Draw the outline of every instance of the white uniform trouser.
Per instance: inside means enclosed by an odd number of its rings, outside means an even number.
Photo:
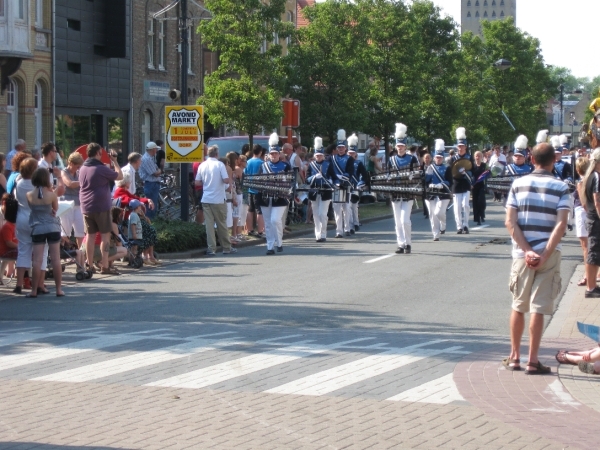
[[[274,207],[272,206],[261,206],[262,213],[265,224],[265,230],[268,250],[272,250],[275,245],[279,247],[282,246],[283,228],[283,216],[286,210],[285,206]]]
[[[355,203],[350,203],[350,227],[353,228],[360,225],[359,218],[359,202]]]
[[[397,237],[397,243],[399,247],[403,247],[406,245],[411,245],[411,232],[412,228],[411,219],[411,212],[413,204],[413,200],[403,200],[401,201],[392,201],[392,206],[394,215],[396,235]]]
[[[573,194],[570,194],[569,197],[569,203],[570,209],[568,217],[568,225],[569,225],[573,226],[574,218],[574,199]]]
[[[316,201],[311,201],[313,214],[313,218],[315,227],[315,235],[316,239],[326,238],[327,233],[328,213],[329,205],[332,200],[322,200],[321,195],[319,194]]]
[[[470,200],[470,192],[466,191],[468,192],[462,193],[454,193],[454,204],[453,206],[457,230],[461,230],[465,227],[468,227],[468,223],[470,211],[469,198]]]
[[[446,212],[450,199],[440,199],[438,196],[430,200],[425,200],[429,212],[429,216],[431,224],[434,239],[435,238],[439,238],[440,231],[446,231]]]
[[[342,235],[346,232],[350,231],[350,220],[351,215],[350,206],[349,202],[347,203],[333,203],[333,207],[336,225],[336,235]]]

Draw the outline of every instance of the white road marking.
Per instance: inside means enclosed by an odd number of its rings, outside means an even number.
[[[394,256],[395,254],[393,253],[391,254],[385,255],[371,260],[365,261],[363,262],[366,264],[368,264],[380,261]]]
[[[490,226],[489,224],[486,224],[472,228],[469,229],[471,230],[477,230],[485,228]]]
[[[40,362],[51,360],[57,358],[74,355],[93,350],[97,350],[102,348],[124,344],[149,338],[148,337],[139,335],[135,336],[122,334],[118,335],[110,335],[93,338],[47,348],[39,348],[35,350],[24,353],[0,356],[0,370],[4,370]]]
[[[320,396],[399,368],[431,356],[456,350],[463,347],[458,346],[441,349],[422,349],[421,347],[444,341],[432,341],[424,343],[395,349],[367,357],[293,381],[272,389],[264,391],[270,393]]]
[[[85,335],[90,334],[90,331],[101,331],[97,328],[88,328],[84,329],[75,330],[60,332],[43,333],[32,331],[34,332],[28,332],[16,333],[0,338],[0,346],[5,346],[49,337],[58,336],[69,336],[73,333],[81,333]]]
[[[439,404],[448,404],[454,401],[466,401],[460,394],[453,379],[453,374],[449,374],[444,376],[403,392],[387,399],[393,401],[417,402]]]
[[[84,366],[34,378],[32,380],[41,381],[86,382],[146,367],[165,362],[188,357],[200,353],[235,344],[236,337],[229,337],[224,340],[189,338],[189,342],[171,346],[157,350],[147,351]],[[230,333],[217,333],[221,335]]]
[[[237,359],[154,382],[145,385],[150,386],[175,387],[196,389],[205,387],[238,377],[313,355],[326,352],[351,343],[374,338],[361,338],[325,345],[307,345],[310,341],[303,341],[292,343],[288,346],[262,353],[251,355]]]
[[[544,390],[544,394],[549,394],[554,402],[559,405],[570,406],[576,408],[582,405],[572,397],[569,392],[566,391],[563,385],[559,379],[558,379],[553,382]]]

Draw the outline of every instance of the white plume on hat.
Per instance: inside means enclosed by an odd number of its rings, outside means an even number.
[[[395,124],[396,128],[395,137],[397,139],[403,139],[406,137],[407,127],[407,126],[401,123],[397,123]]]
[[[322,149],[323,147],[323,139],[320,137],[315,137],[314,142],[314,148],[315,150]]]
[[[551,137],[550,142],[553,148],[556,149],[562,147],[560,139],[560,137],[555,135]]]
[[[528,142],[528,138],[524,135],[520,135],[516,140],[514,146],[517,150],[518,149],[522,150],[527,148]]]
[[[279,137],[277,132],[274,132],[270,135],[269,140],[269,146],[273,147],[278,146],[279,142]]]
[[[536,142],[537,144],[542,143],[547,141],[548,132],[550,131],[546,130],[540,130],[537,135],[536,140]]]
[[[567,135],[563,134],[562,133],[559,137],[561,145],[564,146],[566,146],[568,143],[568,139]]]
[[[456,137],[457,141],[464,140],[467,138],[466,135],[466,130],[464,127],[460,127],[456,129]]]
[[[337,133],[337,140],[340,141],[345,141],[346,139],[346,133],[344,129],[339,129]]]
[[[358,145],[358,141],[359,141],[358,137],[355,132],[348,138],[348,146],[351,147],[355,147]]]
[[[435,142],[435,151],[442,151],[442,153],[445,149],[445,143],[443,139],[436,139]]]

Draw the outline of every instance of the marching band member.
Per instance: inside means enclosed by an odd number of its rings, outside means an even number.
[[[525,156],[525,151],[527,147],[528,141],[527,137],[524,135],[520,135],[515,142],[514,147],[513,163],[508,165],[506,171],[508,175],[515,176],[519,176],[528,174],[533,171],[533,167],[529,164],[526,163]]]
[[[404,253],[411,254],[411,232],[412,228],[411,219],[411,212],[414,200],[412,197],[402,193],[399,193],[392,198],[392,203],[398,247],[395,253],[400,254]],[[406,153],[407,126],[401,123],[396,123],[396,130],[395,134],[397,154],[390,157],[388,165],[388,170],[400,170],[408,165],[410,171],[419,168],[419,163],[416,157]]]
[[[573,184],[573,169],[571,164],[562,160],[563,146],[568,140],[567,136],[563,135],[559,136],[552,136],[550,140],[552,146],[555,152],[554,174],[556,178],[563,180],[569,184]],[[567,227],[569,231],[573,231],[573,215],[574,203],[573,196],[570,196],[570,201],[571,211],[568,217],[568,223]]]
[[[429,217],[431,224],[434,241],[439,241],[440,234],[444,234],[446,229],[446,213],[451,195],[452,176],[451,171],[444,163],[444,156],[445,142],[441,139],[436,139],[435,144],[435,153],[433,163],[426,168],[425,180],[426,184],[437,189],[438,193],[427,194],[425,202],[429,211]],[[438,192],[443,189],[445,193]]]
[[[357,156],[358,138],[356,134],[352,134],[348,140],[348,155],[354,159],[354,173],[350,180],[352,191],[350,198],[350,209],[351,213],[350,217],[351,221],[350,226],[350,233],[353,234],[360,229],[359,213],[360,190],[368,183],[369,175],[362,161],[357,160]]]
[[[282,240],[283,236],[283,216],[288,205],[288,199],[281,197],[270,196],[261,192],[259,200],[264,219],[267,244],[267,255],[272,255],[275,253],[274,246],[277,245],[277,252],[283,252]],[[267,174],[271,174],[283,172],[288,172],[292,169],[289,164],[280,160],[280,153],[278,147],[279,138],[277,133],[272,133],[269,139],[269,153],[268,158],[261,167],[260,173]]]
[[[474,182],[471,170],[467,170],[462,166],[458,171],[458,175],[453,176],[453,185],[452,190],[454,194],[454,212],[457,229],[457,234],[469,234],[468,223],[470,211],[469,199],[471,188]],[[459,126],[456,131],[458,153],[451,160],[452,166],[461,160],[467,160],[471,162],[471,168],[473,164],[471,156],[467,151],[467,142],[465,128]]]
[[[329,177],[331,162],[325,159],[321,137],[316,137],[314,141],[315,155],[315,160],[308,165],[307,182],[310,186],[309,199],[311,201],[314,221],[316,242],[326,242],[329,205],[331,201],[333,184]]]
[[[330,172],[330,176],[334,183],[336,189],[348,191],[350,184],[350,180],[354,172],[354,159],[345,153],[347,149],[346,134],[345,130],[341,129],[338,132],[337,146],[336,148],[337,154],[334,153],[331,158]],[[346,236],[350,236],[351,213],[348,197],[345,203],[338,203],[334,202],[333,206],[336,224],[336,238],[342,238],[344,233]]]

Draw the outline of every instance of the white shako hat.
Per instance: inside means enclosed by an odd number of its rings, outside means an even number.
[[[269,140],[269,152],[275,152],[279,153],[279,146],[278,148],[279,142],[279,137],[277,132],[274,132],[270,135]]]
[[[344,129],[339,129],[337,133],[337,147],[342,147],[340,146],[347,147],[346,137],[346,133]]]
[[[437,139],[435,140],[435,144],[434,151],[435,149],[434,157],[437,156],[444,156],[445,145],[445,141],[442,139]]]
[[[466,129],[464,127],[460,127],[456,129],[456,145],[467,145]]]
[[[514,144],[514,155],[518,155],[525,156],[525,152],[523,151],[527,148],[528,142],[528,138],[524,135],[519,135]]]
[[[354,152],[355,153],[357,152],[358,142],[359,141],[358,136],[354,132],[348,139],[348,151]]]
[[[548,132],[550,132],[546,129],[539,131],[536,138],[536,144],[544,143],[547,142]]]
[[[319,154],[323,155],[324,154],[323,149],[323,139],[320,137],[315,137],[314,142],[314,144],[315,154]]]
[[[398,146],[398,145],[402,145],[406,146],[407,138],[407,126],[401,123],[396,123],[395,125],[396,129],[395,134],[395,145]]]
[[[569,149],[568,144],[568,140],[569,142],[568,136],[564,134],[561,134],[559,137],[561,145],[563,150],[567,150]]]
[[[562,153],[562,145],[560,139],[560,137],[555,135],[551,137],[550,142],[555,151],[555,153]]]

